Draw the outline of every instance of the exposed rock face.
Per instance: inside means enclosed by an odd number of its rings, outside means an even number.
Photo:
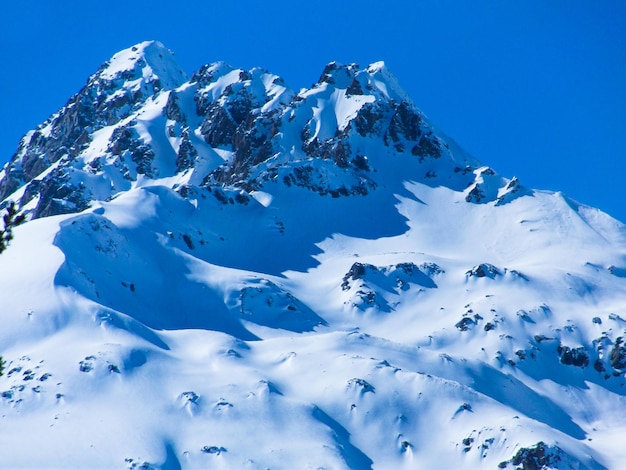
[[[85,86],[60,110],[22,139],[17,151],[0,176],[0,201],[26,185],[26,193],[14,198],[31,218],[84,210],[95,200],[105,200],[142,181],[176,177],[174,185],[196,184],[211,187],[233,187],[252,192],[274,182],[334,197],[365,196],[378,187],[374,155],[392,154],[417,161],[415,179],[434,185],[446,185],[458,191],[473,184],[466,195],[468,202],[509,202],[498,198],[498,188],[513,194],[520,187],[516,180],[505,180],[491,171],[472,172],[478,164],[461,151],[453,151],[408,98],[381,62],[362,70],[355,64],[328,63],[315,86],[296,93],[288,89],[281,78],[261,69],[241,70],[220,62],[203,66],[188,82],[169,51],[158,42],[145,42],[119,53],[90,76]],[[488,173],[490,190],[481,189]]]
[[[584,347],[575,348],[571,348],[566,346],[559,345],[557,349],[558,355],[559,353],[561,363],[567,365],[571,365],[583,368],[589,364],[589,355]]]
[[[394,293],[398,295],[415,287],[419,290],[436,288],[437,286],[432,278],[444,272],[435,263],[424,263],[419,266],[409,261],[388,266],[375,266],[371,264],[356,262],[342,278],[341,289],[349,294],[349,298],[344,304],[363,310],[372,308],[382,311],[392,311],[389,303],[385,298],[385,293]]]
[[[498,465],[499,468],[507,468],[509,463],[515,466],[521,465],[523,469],[534,470],[539,470],[553,468],[557,468],[561,460],[562,450],[555,446],[551,447],[540,441],[535,446],[526,448],[521,448],[513,457],[510,461],[503,462]]]
[[[466,277],[474,277],[483,278],[485,277],[493,279],[497,276],[501,275],[500,270],[496,267],[488,263],[483,263],[474,267],[470,270],[466,272]]]
[[[626,368],[626,348],[623,344],[623,338],[618,336],[610,353],[610,358],[611,366],[615,369],[620,371]]]
[[[533,193],[473,160],[429,123],[381,63],[362,69],[355,65],[328,64],[316,85],[295,93],[280,78],[260,69],[240,70],[219,62],[205,66],[187,81],[164,47],[146,42],[121,53],[102,67],[73,101],[24,138],[15,157],[0,173],[5,248],[11,237],[9,227],[27,217],[40,219],[16,228],[15,240],[0,261],[2,327],[0,337],[7,372],[0,378],[0,412],[10,448],[56,449],[74,435],[82,467],[147,466],[207,467],[218,455],[223,467],[238,468],[244,461],[261,467],[386,468],[418,467],[465,468],[618,468],[624,453],[612,455],[603,439],[618,431],[602,424],[626,422],[622,405],[626,388],[625,312],[626,232],[609,217],[548,191]],[[129,455],[100,453],[95,464],[92,443],[109,443],[111,428],[127,430]],[[32,422],[46,423],[62,406],[65,418],[43,435],[24,436]],[[57,457],[26,451],[17,456],[39,467]],[[249,441],[240,440],[253,422],[267,442]],[[160,411],[156,422],[141,403]],[[97,434],[82,442],[85,425]]]
[[[21,141],[16,153],[6,168],[6,175],[0,183],[0,200],[10,195],[20,184],[27,183],[36,178],[51,165],[63,159],[69,166],[89,145],[95,132],[108,126],[113,126],[132,114],[150,98],[161,91],[164,86],[173,87],[184,83],[185,77],[183,72],[175,69],[175,63],[170,52],[157,42],[145,42],[115,55],[112,59],[101,66],[88,80],[86,85],[75,95],[69,99],[66,105],[35,130],[26,134]],[[38,211],[36,216],[51,215],[50,211]],[[47,207],[55,204],[45,203]]]

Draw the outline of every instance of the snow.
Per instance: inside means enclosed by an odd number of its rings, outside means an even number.
[[[8,371],[18,366],[23,370],[0,378],[1,390],[13,390],[13,398],[2,398],[3,441],[9,449],[24,449],[22,436],[34,427],[28,441],[38,453],[9,452],[5,464],[45,467],[54,459],[66,466],[122,466],[126,458],[161,466],[174,461],[185,467],[293,467],[322,466],[337,468],[438,466],[468,468],[480,465],[496,466],[523,446],[556,439],[562,449],[591,467],[615,468],[623,458],[616,437],[625,420],[622,394],[591,380],[595,371],[579,371],[586,377],[585,388],[572,381],[572,372],[556,361],[513,367],[498,360],[526,346],[524,339],[544,331],[562,337],[563,344],[587,344],[598,335],[578,294],[567,299],[564,270],[577,274],[586,287],[595,284],[613,293],[600,295],[589,306],[607,322],[616,298],[626,296],[624,284],[584,267],[583,260],[604,261],[613,245],[598,244],[597,233],[570,223],[578,219],[560,197],[542,193],[504,206],[468,205],[454,191],[415,184],[407,186],[420,200],[401,198],[396,209],[410,219],[408,227],[398,235],[370,239],[340,235],[327,218],[316,267],[275,276],[230,267],[218,252],[191,250],[165,233],[191,227],[207,236],[217,221],[255,219],[254,225],[266,223],[265,210],[281,208],[284,220],[303,203],[289,204],[288,194],[255,193],[264,211],[242,207],[230,216],[200,198],[196,208],[160,188],[136,188],[82,215],[37,220],[17,229],[15,241],[3,256],[2,285],[11,288],[1,301],[7,315],[0,340]],[[444,272],[432,276],[435,289],[412,284],[404,291],[366,277],[362,286],[376,290],[393,309],[354,308],[341,305],[358,286],[342,293],[341,279],[355,261],[385,267],[401,262],[437,263]],[[257,317],[271,299],[271,309],[281,309],[279,299],[295,299],[325,322],[305,331],[274,316]],[[519,269],[530,281],[517,280],[508,272],[494,279],[467,280],[464,271],[486,260],[501,268]],[[453,327],[467,304],[485,318],[474,331],[460,332]],[[560,238],[544,228],[527,235],[528,214],[539,209],[559,216],[534,223],[560,227]],[[232,249],[250,253],[262,238],[242,237]],[[238,232],[255,233],[239,224],[223,225],[221,235],[230,240]],[[307,225],[285,225],[293,240],[306,239]],[[567,317],[581,334],[570,343],[562,329]],[[256,296],[244,311],[238,295],[247,288]],[[483,324],[496,318],[496,332],[482,331]],[[517,311],[528,310],[532,323],[520,322]],[[471,435],[472,449],[463,453],[461,441]],[[36,371],[32,381],[23,380],[25,370]],[[309,208],[320,197],[308,194]],[[100,296],[89,292],[91,278]],[[537,308],[548,303],[550,316]],[[470,403],[471,411],[459,410],[463,403]],[[253,422],[255,431],[241,434]],[[488,449],[477,450],[488,439]]]
[[[295,95],[273,75],[255,68],[247,75],[220,62],[207,67],[211,82],[178,82],[162,44],[146,42],[115,55],[102,76],[112,79],[146,59],[141,78],[157,76],[169,86],[147,99],[125,119],[91,133],[91,142],[71,164],[69,183],[88,188],[95,199],[85,212],[34,219],[14,229],[15,238],[0,258],[1,354],[7,365],[0,379],[0,439],[5,450],[1,466],[19,468],[494,468],[541,441],[560,450],[563,468],[621,468],[626,454],[620,438],[626,429],[625,370],[611,368],[611,355],[626,332],[626,227],[605,214],[554,192],[524,190],[513,193],[506,178],[479,164],[437,130],[432,133],[447,145],[439,158],[421,159],[383,144],[381,138],[350,133],[348,126],[366,103],[408,99],[382,62],[360,71],[352,66],[335,86],[325,82],[303,92],[290,110],[286,105]],[[227,86],[249,92],[257,110],[284,112],[273,155],[249,171],[258,184],[248,194],[229,184],[202,186],[209,171],[238,157],[232,148],[213,148],[203,139],[195,98],[202,95],[212,103],[222,99]],[[310,124],[313,137],[332,138],[345,129],[352,151],[366,156],[369,170],[345,167],[303,154],[300,131]],[[138,174],[129,155],[108,152],[113,131],[129,125],[139,142],[154,150],[153,176]],[[185,126],[198,156],[191,167],[177,173],[176,163]],[[374,85],[370,94],[347,96],[344,86],[351,74]],[[584,367],[566,363],[562,350],[584,348],[590,360]],[[187,122],[169,120],[163,111],[173,94]],[[349,188],[365,186],[368,194],[333,195],[310,188]],[[310,186],[284,183],[296,171],[308,172]],[[481,190],[484,200],[467,201],[474,187]],[[157,65],[155,54],[164,54],[164,69]],[[57,161],[40,179],[65,163]],[[22,198],[24,186],[9,197]],[[274,169],[271,179],[258,177]],[[102,161],[99,171],[88,165]]]
[[[379,61],[371,64],[365,71],[370,75],[370,79],[375,86],[388,98],[398,101],[411,101],[409,97],[399,84],[396,78],[388,69],[383,61]]]
[[[167,50],[159,41],[145,41],[127,49],[119,52],[112,57],[107,67],[100,73],[100,77],[105,79],[112,80],[118,78],[122,73],[131,71],[136,72],[137,67],[141,67],[140,74],[136,78],[146,82],[151,81],[157,77],[160,81],[163,88],[174,88],[183,83],[186,79],[186,75],[179,69],[171,51]],[[134,87],[132,81],[128,83],[128,88],[137,88],[141,82],[136,82]]]
[[[211,83],[207,87],[203,89],[204,93],[210,96],[210,101],[215,101],[223,94],[225,89],[230,85],[239,81],[239,77],[242,70],[240,69],[234,69],[226,64],[222,63],[219,63],[212,66],[209,70],[211,73],[213,78]]]
[[[267,208],[271,203],[273,196],[269,193],[262,191],[254,191],[249,194],[255,199],[262,205]]]

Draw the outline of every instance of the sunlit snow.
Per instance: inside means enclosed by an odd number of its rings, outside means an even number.
[[[256,68],[248,72],[219,62],[206,67],[186,84],[171,54],[158,42],[145,42],[115,55],[99,73],[124,88],[157,77],[161,83],[118,119],[101,123],[77,155],[65,155],[6,196],[32,216],[43,194],[24,199],[54,171],[63,170],[64,184],[91,198],[87,209],[33,219],[14,229],[14,240],[0,258],[0,354],[6,362],[0,381],[0,468],[407,468],[517,468],[515,457],[529,452],[544,456],[545,468],[617,469],[625,462],[626,404],[626,350],[621,346],[626,332],[626,227],[607,215],[554,192],[530,190],[476,162],[430,123],[413,105],[382,62],[364,68],[329,64],[326,81],[296,95],[275,76]],[[235,113],[238,98],[250,108],[247,133],[227,139],[231,115],[210,131],[198,109]],[[234,148],[235,137],[265,148],[262,157]],[[332,147],[340,137],[345,155]],[[76,204],[57,194],[58,204]],[[123,80],[124,71],[142,71]]]

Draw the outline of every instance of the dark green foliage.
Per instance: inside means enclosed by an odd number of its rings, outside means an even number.
[[[1,377],[4,373],[5,366],[5,362],[2,356],[0,356],[0,375]]]
[[[2,253],[8,246],[10,242],[13,238],[12,229],[26,220],[24,214],[18,215],[18,211],[14,202],[10,202],[6,209],[7,213],[3,217],[4,226],[4,230],[0,230],[0,253]]]

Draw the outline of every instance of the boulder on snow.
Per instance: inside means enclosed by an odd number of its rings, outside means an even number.
[[[626,369],[626,347],[624,347],[623,338],[618,336],[610,353],[610,359],[611,365],[614,369],[619,370]]]
[[[578,367],[585,368],[589,363],[589,355],[587,351],[584,347],[572,348],[558,344],[557,351],[560,357],[560,362],[565,365],[573,365]]]
[[[501,275],[500,270],[493,265],[486,263],[481,263],[471,269],[465,273],[468,278],[474,277],[481,278],[487,277],[488,278],[493,279],[497,276]]]

